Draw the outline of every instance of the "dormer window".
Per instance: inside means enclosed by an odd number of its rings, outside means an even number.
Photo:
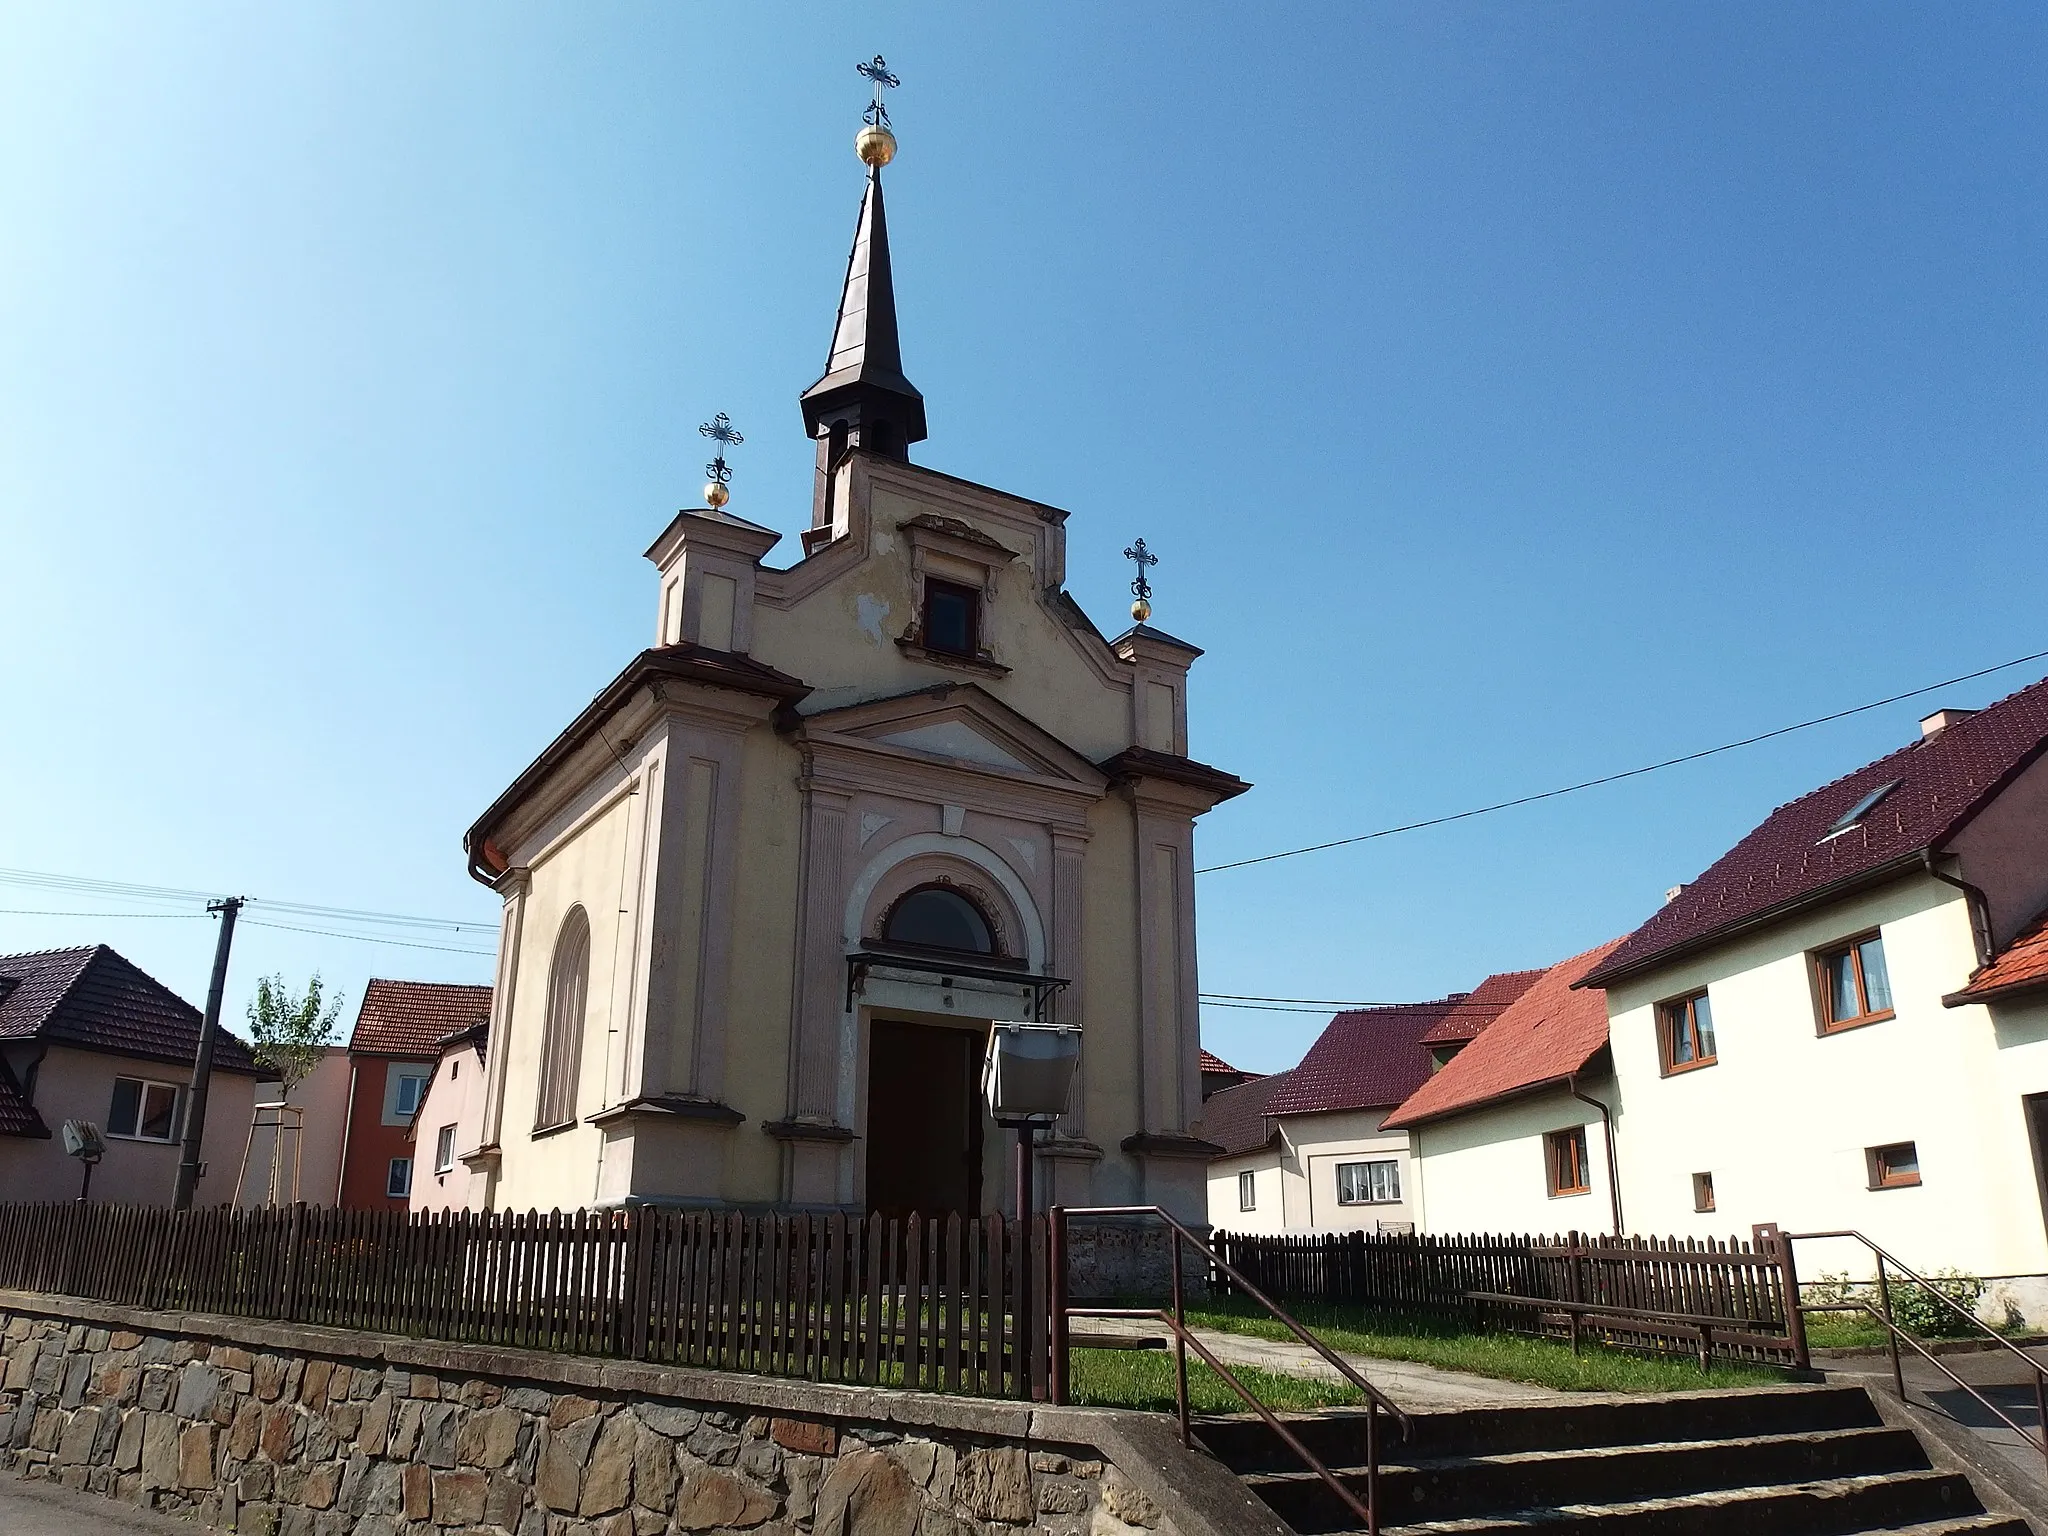
[[[921,637],[925,649],[952,655],[972,657],[979,651],[981,593],[975,589],[956,583],[928,578],[924,584],[924,603],[921,626]]]

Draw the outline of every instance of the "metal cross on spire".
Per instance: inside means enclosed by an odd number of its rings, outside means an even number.
[[[1151,587],[1146,574],[1147,568],[1159,564],[1158,557],[1149,551],[1144,540],[1141,536],[1123,552],[1125,558],[1134,562],[1137,571],[1130,587],[1135,599],[1132,608],[1133,618],[1143,623],[1150,615]]]
[[[732,426],[728,414],[720,411],[711,422],[700,424],[699,433],[717,443],[714,460],[705,467],[708,479],[705,489],[706,502],[715,508],[722,507],[730,496],[731,470],[725,459],[725,450],[743,443],[743,435]]]
[[[898,87],[901,83],[898,76],[888,70],[883,56],[877,54],[871,62],[860,62],[855,68],[873,84],[873,100],[863,115],[863,121],[872,127],[887,128],[892,126],[883,99],[883,90]]]

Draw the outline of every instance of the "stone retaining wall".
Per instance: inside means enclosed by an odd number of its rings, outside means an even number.
[[[214,1318],[164,1315],[0,1293],[0,1467],[261,1536],[653,1536],[659,1532],[807,1536],[1273,1536],[1271,1521],[1189,1518],[1177,1495],[1192,1457],[1147,1417],[825,1385]]]

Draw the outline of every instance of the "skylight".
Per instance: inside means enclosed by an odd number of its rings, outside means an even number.
[[[1837,819],[1820,840],[1824,842],[1852,830],[1883,800],[1901,784],[1902,780],[1892,780],[1870,791],[1857,800],[1841,817]]]

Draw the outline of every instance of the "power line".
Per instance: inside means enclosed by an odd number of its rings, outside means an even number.
[[[1204,867],[1195,871],[1198,875],[1246,867],[1444,825],[1579,792],[1699,760],[1870,711],[2031,662],[2048,659],[2046,650],[1870,702],[1651,764],[1472,809],[1297,848]]]
[[[0,882],[86,895],[116,896],[126,899],[181,905],[200,905],[220,899],[215,893],[10,868],[0,868]],[[271,912],[377,926],[422,927],[458,933],[497,933],[497,924],[490,922],[345,908],[275,899],[250,898],[246,900]],[[80,913],[76,915],[116,915]]]
[[[1464,997],[1395,1001],[1357,1001],[1284,997],[1255,994],[1228,994],[1217,992],[1201,992],[1200,996],[1203,1001],[1218,1001],[1225,1000],[1264,1003],[1309,1005],[1319,1008],[1358,1010],[1403,1007],[1430,1007],[1448,1010],[1469,1009],[1500,1011],[1505,1003]]]
[[[205,915],[197,912],[86,912],[71,910],[35,909],[0,909],[0,915],[20,915],[82,917],[99,919],[160,918],[177,919],[187,919]]]
[[[496,951],[425,943],[387,938],[374,935],[346,932],[267,922],[251,918],[243,918],[245,925],[318,936],[347,939],[378,945],[409,948],[488,957],[495,955]]]

